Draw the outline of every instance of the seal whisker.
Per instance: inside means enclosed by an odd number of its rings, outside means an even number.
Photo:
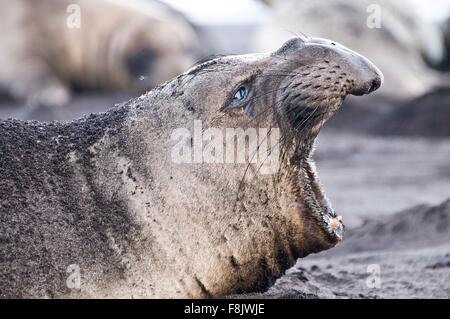
[[[274,147],[276,147],[280,144],[282,144],[288,139],[283,137],[273,146],[272,146],[268,153],[269,153],[260,164],[256,171],[256,173],[258,173],[260,169],[261,169],[265,162],[269,157]],[[284,149],[280,155],[280,158],[283,162],[283,158],[287,151],[287,149]],[[329,112],[324,112],[325,114]]]
[[[239,183],[239,184],[236,196],[236,200],[235,205],[239,199],[239,193],[242,189],[245,178],[254,156],[256,156],[257,152],[262,144],[262,143],[266,142],[267,138],[271,131],[271,126],[266,135],[258,144],[255,151],[252,156],[253,157],[249,158],[249,162],[247,165],[243,175]],[[263,112],[265,112],[270,109],[274,108],[279,104],[277,103],[281,103],[284,99],[280,99],[265,109]],[[275,144],[276,146],[279,142],[279,141]],[[285,88],[289,87],[289,85],[285,87]],[[271,149],[272,151],[273,149],[274,145]],[[276,91],[278,90],[273,90]]]
[[[275,147],[279,145],[277,144],[282,144],[286,141],[288,136],[283,136],[285,137],[281,137],[278,143],[270,148],[272,151],[274,146]],[[269,155],[267,155],[265,159],[262,162],[257,170],[257,172],[258,172],[264,163],[267,159]],[[330,113],[330,111],[326,111],[318,114],[318,115],[322,115],[323,118],[326,114]],[[298,133],[301,133],[302,130],[307,128],[306,124],[305,127],[299,130],[298,129]],[[300,126],[307,122],[306,121],[306,119],[304,122],[300,124]],[[315,108],[314,112],[317,110],[317,106],[316,109]],[[291,136],[294,134],[290,134]],[[271,153],[271,151],[268,152]]]
[[[251,159],[249,156],[249,163],[248,163],[244,172],[243,176],[240,181],[239,184],[236,196],[236,200],[235,205],[239,199],[239,193],[242,189],[247,172],[251,165],[253,159],[262,144],[266,141],[268,136],[269,136],[271,130],[271,126],[266,135],[258,144],[255,151],[254,152],[251,157]],[[282,142],[283,138],[282,136],[279,141],[278,141],[272,146],[270,151],[268,152],[271,153],[273,149],[273,148],[277,146]],[[269,156],[268,154],[263,161],[263,163],[257,168],[256,173],[260,170],[262,166]],[[266,110],[276,106],[276,104],[283,101],[285,99],[282,99],[278,101],[273,106],[266,108]],[[318,105],[314,111],[314,112],[318,109]],[[303,109],[302,112],[305,112],[305,109]]]
[[[254,157],[259,149],[259,148],[266,140],[270,132],[271,128],[270,129],[268,132],[268,133],[257,146],[257,147],[251,158],[250,160],[249,158],[249,162],[242,178],[241,181],[240,186],[243,181],[245,177],[247,171],[251,163],[251,161]],[[258,114],[258,116],[262,114],[268,110],[275,108],[278,104],[279,103],[280,103],[284,100],[283,98],[276,101],[272,104],[268,106],[268,107]],[[281,89],[287,88],[288,86],[273,90],[273,92],[277,91]],[[253,119],[249,121],[250,123]],[[240,188],[239,186],[238,190],[239,192],[239,188]]]
[[[266,141],[271,131],[272,127],[269,127],[268,131],[266,135],[261,142],[258,143],[256,149],[251,158],[249,155],[249,160],[243,175],[238,185],[236,196],[235,205],[237,204],[237,201],[239,201],[239,194],[243,187],[244,181],[247,173],[251,165],[251,163],[253,159],[256,155],[258,151],[260,146]]]

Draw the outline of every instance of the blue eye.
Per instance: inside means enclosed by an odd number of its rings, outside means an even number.
[[[243,101],[247,96],[248,95],[248,91],[247,87],[243,86],[242,86],[238,88],[238,89],[235,93],[234,98],[233,96],[233,101],[234,103]]]
[[[228,111],[234,109],[243,107],[246,104],[248,104],[251,91],[251,87],[249,83],[244,83],[238,87],[232,96],[232,98],[227,105],[222,108],[222,110]]]

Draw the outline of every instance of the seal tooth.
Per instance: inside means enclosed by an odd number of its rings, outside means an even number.
[[[337,216],[337,217],[330,219],[330,227],[333,229],[337,229],[341,223],[342,217],[343,216]]]

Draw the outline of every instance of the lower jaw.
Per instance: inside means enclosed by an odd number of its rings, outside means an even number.
[[[295,249],[297,257],[304,257],[312,253],[317,253],[334,247],[342,241],[344,227],[338,217],[333,217],[330,213],[323,211],[319,212],[311,210],[307,204],[301,202],[296,198],[288,196],[284,210],[289,217],[292,228],[290,240],[291,244],[291,249]]]

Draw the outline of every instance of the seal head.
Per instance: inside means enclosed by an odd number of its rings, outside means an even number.
[[[383,76],[379,69],[366,58],[343,46],[330,40],[315,38],[308,39],[297,37],[291,39],[275,52],[266,56],[262,55],[220,58],[190,72],[195,73],[202,69],[212,70],[219,65],[226,64],[232,76],[228,77],[226,91],[230,95],[220,109],[231,116],[228,121],[224,120],[221,125],[231,125],[248,128],[256,123],[260,126],[279,127],[281,131],[280,145],[281,149],[280,157],[281,163],[277,176],[278,198],[283,211],[294,210],[300,218],[297,232],[302,234],[297,255],[302,256],[334,246],[342,239],[343,227],[340,216],[336,215],[324,193],[316,175],[314,164],[311,158],[314,141],[321,127],[339,108],[348,94],[359,95],[369,94],[379,88],[383,81]],[[241,69],[243,60],[248,62],[245,72]],[[239,72],[231,71],[239,60]],[[240,109],[246,115],[237,118]],[[236,103],[236,94],[240,99]]]
[[[285,60],[282,67],[291,70],[289,74],[280,82],[279,89],[275,94],[276,104],[275,112],[278,124],[282,131],[282,167],[281,172],[286,178],[287,184],[283,184],[283,197],[287,207],[297,206],[303,221],[303,225],[312,225],[311,218],[321,225],[322,231],[310,232],[317,227],[309,226],[309,231],[304,231],[310,235],[322,233],[323,237],[314,238],[308,251],[313,252],[333,246],[342,239],[343,229],[340,216],[336,215],[325,195],[315,173],[315,169],[311,157],[311,152],[314,140],[322,126],[339,108],[348,94],[357,95],[368,94],[376,90],[381,86],[383,79],[381,72],[367,59],[353,51],[335,42],[322,39],[307,39],[295,38],[284,44],[274,55]],[[308,238],[303,238],[303,245],[308,242]],[[302,203],[299,208],[297,203]]]
[[[267,157],[258,158],[258,162],[239,165],[204,163],[200,165],[180,165],[170,168],[167,160],[164,164],[165,170],[173,172],[177,189],[183,189],[190,195],[188,200],[175,194],[179,209],[198,211],[201,202],[203,229],[207,228],[214,246],[213,250],[195,250],[195,257],[207,261],[214,272],[200,274],[205,268],[205,263],[200,263],[196,278],[202,283],[197,295],[216,296],[245,291],[261,290],[268,286],[300,257],[333,247],[342,240],[344,228],[340,217],[333,210],[319,182],[312,157],[314,141],[321,127],[339,108],[347,95],[369,94],[379,88],[383,81],[382,73],[368,59],[337,43],[323,39],[307,39],[296,37],[288,41],[277,51],[271,53],[221,57],[200,64],[179,77],[176,81],[163,87],[159,94],[159,100],[167,91],[168,104],[157,112],[164,123],[170,123],[171,127],[189,126],[194,120],[201,120],[204,128],[239,128],[247,132],[253,128],[268,128],[267,134],[259,140],[258,147],[266,140],[270,141],[270,152],[279,146],[279,164],[273,175],[261,174],[261,168]],[[229,257],[230,263],[214,262],[216,254]],[[275,128],[280,133],[277,139]],[[190,138],[182,143],[190,143]]]

